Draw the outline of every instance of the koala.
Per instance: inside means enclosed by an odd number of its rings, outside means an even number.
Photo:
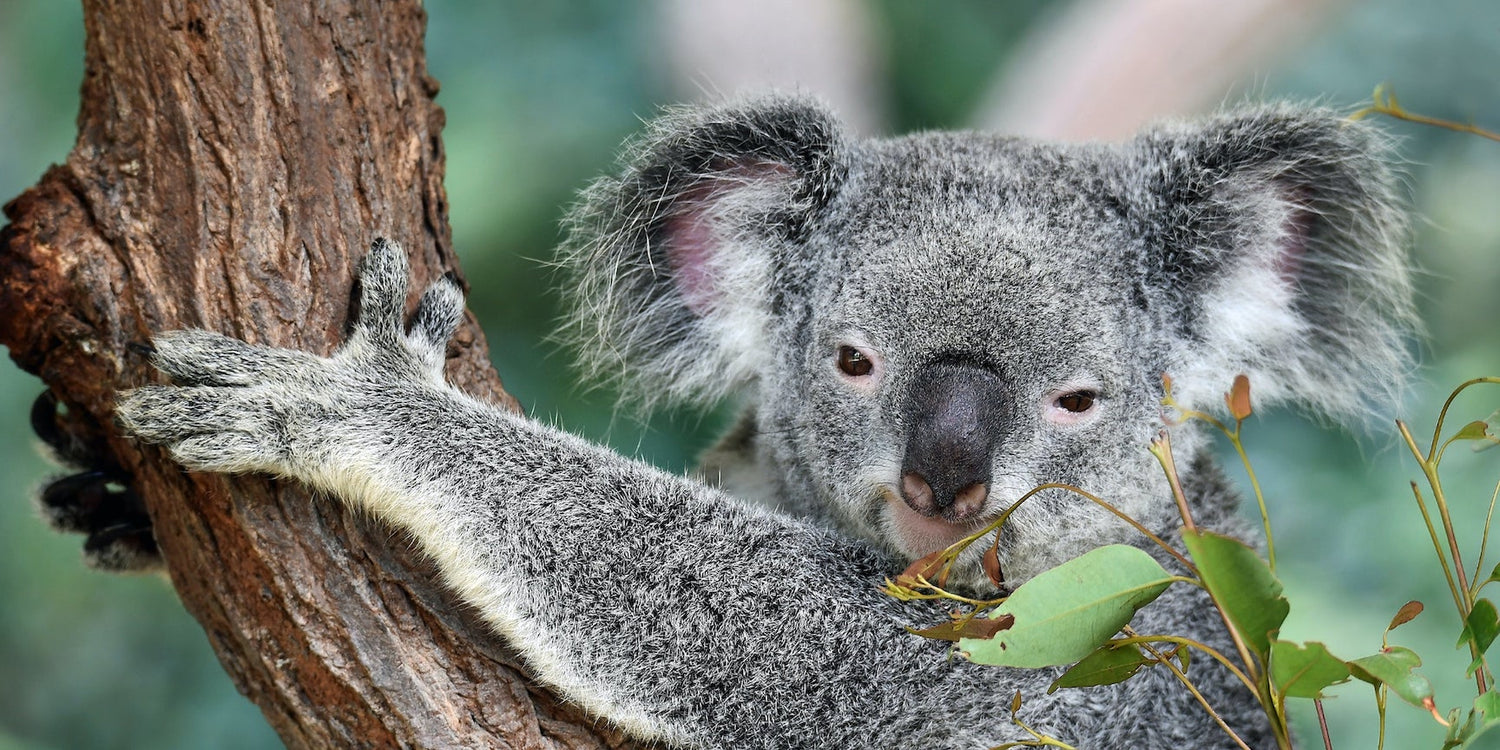
[[[1198,525],[1249,538],[1236,495],[1211,460],[1202,430],[1163,415],[1163,372],[1183,407],[1212,410],[1236,373],[1248,373],[1261,405],[1286,401],[1334,418],[1357,416],[1391,397],[1409,364],[1404,337],[1414,318],[1403,247],[1407,230],[1380,133],[1327,110],[1274,103],[1150,128],[1125,143],[1066,145],[977,133],[930,132],[892,139],[856,140],[817,102],[773,96],[667,112],[626,148],[620,173],[596,180],[567,218],[562,254],[572,311],[564,327],[586,364],[641,406],[739,399],[742,416],[705,459],[702,479],[674,476],[471,397],[443,380],[444,349],[465,304],[453,280],[433,283],[405,326],[407,263],[398,245],[377,239],[362,266],[360,311],[347,342],[332,356],[257,346],[198,329],[159,334],[150,360],[178,385],[149,385],[121,394],[116,418],[123,429],[196,471],[263,472],[302,481],[403,530],[435,561],[446,583],[526,658],[538,679],[638,738],[682,748],[978,748],[1024,738],[1004,708],[1019,691],[1027,724],[1079,747],[1234,747],[1229,738],[1165,669],[1149,670],[1122,685],[1046,693],[1059,671],[978,667],[904,628],[947,619],[939,603],[900,603],[878,590],[883,579],[982,526],[1035,485],[1064,481],[1103,496],[1156,533],[1177,543],[1180,523],[1149,439],[1170,428],[1186,495]],[[1105,543],[1147,544],[1126,524],[1066,491],[1047,491],[1021,507],[1000,534],[999,554],[1008,587]],[[1136,616],[1136,631],[1185,635],[1232,652],[1225,629],[1200,590],[1177,585]],[[1255,698],[1209,658],[1195,659],[1189,674],[1229,725],[1254,748],[1274,745]],[[992,588],[967,555],[952,585]]]

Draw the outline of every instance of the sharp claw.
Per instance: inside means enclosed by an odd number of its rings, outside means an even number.
[[[63,477],[51,483],[42,491],[41,502],[50,507],[66,507],[75,508],[87,513],[92,513],[109,494],[106,485],[115,479],[104,471],[88,471]]]
[[[97,531],[89,535],[84,544],[84,551],[90,565],[98,569],[115,572],[144,571],[156,568],[161,565],[160,551],[149,524],[123,523]]]
[[[34,401],[30,414],[30,423],[34,433],[50,446],[57,447],[60,434],[56,422],[57,409],[59,402],[55,394],[49,390],[44,390]]]

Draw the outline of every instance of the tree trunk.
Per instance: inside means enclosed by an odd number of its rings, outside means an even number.
[[[426,73],[423,45],[425,17],[419,0],[328,0],[311,3],[252,0],[84,0],[87,42],[78,142],[66,162],[4,208],[11,222],[0,234],[0,339],[23,368],[39,375],[69,408],[70,430],[110,424],[115,392],[159,378],[126,345],[170,328],[201,327],[257,342],[328,353],[338,344],[348,315],[352,270],[375,235],[397,238],[411,251],[415,290],[454,265],[443,184],[442,110],[433,103],[438,86]],[[503,644],[435,582],[431,570],[389,531],[295,485],[258,478],[186,474],[161,454],[106,430],[98,437],[133,476],[133,487],[145,499],[172,582],[241,691],[255,701],[289,747],[620,747],[626,741],[527,681]],[[488,362],[485,341],[471,316],[450,352],[450,377],[469,392],[514,406]]]

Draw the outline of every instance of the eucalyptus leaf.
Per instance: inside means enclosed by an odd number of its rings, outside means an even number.
[[[1034,577],[1015,590],[992,616],[998,618],[1008,615],[1014,618],[1012,626],[985,640],[963,638],[959,648],[975,663],[1032,668],[1070,664],[1082,660],[1127,624],[1138,609],[1157,598],[1171,582],[1171,577],[1148,553],[1131,546],[1112,545],[1098,548]]]
[[[1409,622],[1419,615],[1424,610],[1424,606],[1420,601],[1412,600],[1404,604],[1393,617],[1386,630],[1387,633]]]
[[[1347,663],[1331,654],[1321,642],[1297,643],[1277,640],[1271,643],[1271,676],[1278,693],[1289,697],[1318,698],[1324,688],[1347,681],[1350,676],[1350,669]]]
[[[994,633],[1010,626],[1010,620],[1005,617],[992,618],[979,616],[966,619],[946,622],[935,626],[921,629],[908,628],[909,632],[930,639],[956,642],[963,638],[976,638],[983,639],[992,637]]]
[[[1463,629],[1455,647],[1462,647],[1472,642],[1476,655],[1466,671],[1470,677],[1483,663],[1483,657],[1500,632],[1500,616],[1493,602],[1487,599],[1479,599],[1465,620]]]
[[[1475,699],[1473,709],[1470,713],[1469,719],[1456,737],[1463,743],[1459,747],[1472,747],[1475,740],[1489,731],[1500,725],[1500,692],[1492,689]]]
[[[1097,649],[1056,679],[1048,688],[1049,694],[1060,688],[1101,686],[1122,682],[1134,675],[1141,667],[1155,663],[1155,659],[1146,656],[1139,647],[1133,644],[1121,645],[1111,642]]]
[[[1458,432],[1453,435],[1452,440],[1474,440],[1493,439],[1493,436],[1489,434],[1489,425],[1483,421],[1473,421],[1463,426]]]
[[[1378,686],[1384,684],[1394,693],[1409,703],[1420,708],[1425,708],[1424,701],[1434,695],[1431,683],[1424,677],[1412,671],[1422,664],[1420,657],[1408,648],[1396,646],[1387,648],[1376,654],[1348,662],[1350,673],[1355,677],[1370,684]]]
[[[1478,717],[1478,712],[1472,709],[1465,710],[1458,708],[1453,708],[1447,716],[1447,730],[1445,734],[1444,748],[1454,748],[1461,747],[1474,735],[1476,718]]]
[[[1277,634],[1289,611],[1289,604],[1282,595],[1283,587],[1267,565],[1252,548],[1235,539],[1208,531],[1183,531],[1183,539],[1199,571],[1205,585],[1262,664],[1267,662],[1271,641]]]

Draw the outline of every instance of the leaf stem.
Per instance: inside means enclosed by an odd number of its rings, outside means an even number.
[[[1273,536],[1267,508],[1263,493],[1252,465],[1240,439],[1241,421],[1232,433],[1227,434],[1240,459],[1249,479],[1260,513],[1267,545],[1268,566],[1274,575],[1276,568],[1276,555]]]
[[[1386,719],[1387,693],[1384,684],[1374,685],[1378,715],[1379,719],[1378,724],[1378,741],[1377,750],[1383,750],[1386,736]]]
[[[1183,671],[1166,656],[1146,642],[1142,641],[1138,644],[1154,657],[1157,661],[1165,666],[1189,691],[1217,724],[1242,750],[1251,750],[1247,744],[1230,728],[1220,715],[1209,703]]]
[[[1152,445],[1151,450],[1161,464],[1166,474],[1185,526],[1188,532],[1196,533],[1196,528],[1177,474],[1171,449],[1170,436],[1166,431],[1162,431]],[[1247,673],[1257,685],[1260,681],[1260,672],[1242,636],[1235,627],[1220,602],[1210,593],[1210,599],[1229,633]],[[1271,708],[1267,706],[1268,715],[1273,715]]]
[[[1193,532],[1197,531],[1196,525],[1193,519],[1175,467],[1175,461],[1171,450],[1170,437],[1169,433],[1164,430],[1159,433],[1157,440],[1153,442],[1151,450],[1158,460],[1166,474],[1174,500],[1177,505],[1186,530]]]
[[[1324,744],[1325,750],[1333,750],[1329,729],[1324,710],[1322,699],[1315,698],[1313,702],[1315,707],[1319,723]]]
[[[1039,485],[1023,495],[1013,503],[994,521],[972,534],[954,543],[948,549],[956,552],[963,549],[1004,525],[1012,513],[1024,503],[1044,490],[1057,489],[1068,491],[1087,499],[1124,521],[1182,564],[1193,577],[1198,575],[1197,569],[1188,558],[1143,525],[1099,496],[1070,484],[1053,482]]]
[[[1491,376],[1471,379],[1461,384],[1451,392],[1440,411],[1428,456],[1428,460],[1435,459],[1445,419],[1451,405],[1462,392],[1472,386],[1482,384],[1500,384],[1500,377]]]
[[[1433,544],[1456,607],[1461,613],[1463,609],[1463,598],[1457,589],[1451,567],[1443,550],[1442,545],[1431,517],[1416,481],[1411,481],[1410,485],[1429,533],[1432,544]]]
[[[1472,597],[1449,509],[1437,470],[1436,458],[1439,446],[1437,441],[1441,434],[1441,424],[1452,401],[1469,384],[1484,381],[1478,380],[1463,384],[1450,395],[1439,416],[1439,431],[1426,458],[1422,455],[1405,423],[1400,420],[1396,422],[1398,429],[1418,463],[1433,492],[1448,543],[1454,566],[1450,569],[1445,559],[1443,563],[1445,571],[1450,577],[1450,588],[1455,585],[1451,577],[1456,575],[1457,588],[1454,592],[1461,621],[1466,622],[1473,605]],[[1481,696],[1488,690],[1484,669],[1475,672],[1476,686]],[[1472,657],[1477,659],[1482,655],[1476,642],[1471,639],[1469,645]],[[1417,492],[1417,485],[1413,482],[1413,490]],[[1442,558],[1441,548],[1438,555]]]
[[[1482,581],[1483,571],[1489,535],[1497,498],[1500,498],[1500,482],[1497,482],[1488,509],[1485,521],[1478,561],[1476,565],[1474,574],[1475,588],[1471,593],[1471,599],[1477,598],[1479,589],[1483,585]]]
[[[1478,136],[1500,142],[1500,134],[1479,127],[1471,123],[1467,124],[1411,113],[1400,106],[1394,94],[1390,92],[1386,84],[1381,84],[1374,89],[1373,104],[1350,115],[1349,119],[1354,120],[1360,119],[1372,113],[1378,113],[1400,120],[1437,127]]]
[[[1248,688],[1254,693],[1257,689],[1256,683],[1222,653],[1203,643],[1186,637],[1163,635],[1138,635],[1128,628],[1124,631],[1130,633],[1129,637],[1114,639],[1115,644],[1125,645],[1129,644],[1170,643],[1178,644],[1199,650],[1218,662],[1229,670]]]

